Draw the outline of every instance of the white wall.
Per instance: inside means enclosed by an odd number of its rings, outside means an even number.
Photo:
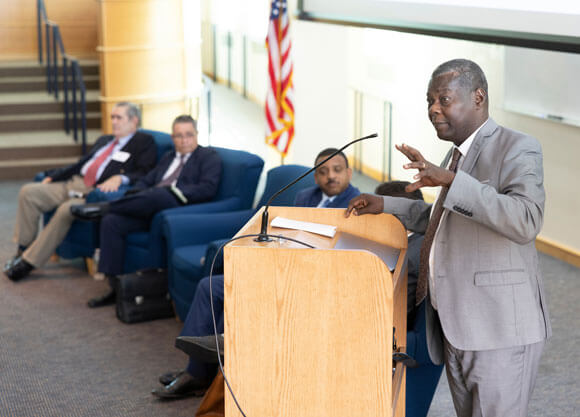
[[[580,212],[580,195],[575,181],[580,177],[580,165],[577,161],[580,150],[580,128],[520,115],[503,110],[504,50],[502,46],[369,29],[365,29],[299,21],[294,21],[293,26],[296,85],[296,117],[297,131],[291,157],[297,162],[306,163],[311,160],[317,149],[327,146],[338,146],[353,136],[351,119],[355,116],[349,110],[349,89],[355,88],[393,102],[393,143],[407,143],[420,149],[426,158],[439,163],[450,145],[439,140],[427,118],[426,89],[430,74],[437,65],[447,60],[458,57],[471,59],[480,64],[488,77],[491,116],[499,123],[535,136],[542,144],[544,155],[545,184],[547,197],[544,226],[541,235],[559,243],[580,251],[580,222],[577,217]],[[393,178],[410,180],[412,175],[401,168],[406,159],[395,150],[392,162]],[[377,131],[383,122],[377,118]],[[365,163],[373,162],[371,157]]]
[[[504,46],[385,31],[292,20],[291,31],[293,46],[296,120],[296,135],[285,163],[311,164],[317,153],[325,147],[339,147],[356,136],[353,94],[355,90],[365,95],[362,125],[364,134],[376,131],[383,135],[384,112],[383,100],[392,102],[392,135],[394,144],[405,142],[416,147],[431,161],[440,162],[450,145],[439,140],[427,118],[426,89],[430,74],[437,65],[452,58],[469,58],[480,64],[488,78],[491,116],[499,123],[535,136],[543,146],[545,179],[547,197],[544,228],[540,235],[580,252],[579,220],[580,198],[576,181],[580,176],[580,169],[577,160],[580,153],[580,128],[512,113],[503,109],[504,73]],[[257,30],[250,34],[247,86],[249,97],[262,102],[266,89],[266,56]],[[363,163],[380,172],[382,166],[382,149],[375,144],[368,143],[363,154]],[[411,180],[412,174],[402,169],[405,158],[393,149],[391,171],[393,178]],[[204,0],[203,15],[208,18],[207,4],[216,0]],[[224,69],[223,54],[217,67]],[[253,0],[265,5],[266,0]],[[209,66],[206,61],[203,66],[206,71]]]

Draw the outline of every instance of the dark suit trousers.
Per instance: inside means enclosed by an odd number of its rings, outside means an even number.
[[[205,277],[198,284],[192,303],[181,332],[181,336],[205,336],[214,334],[213,322],[211,312],[209,284],[209,277]],[[224,278],[223,275],[212,276],[212,290],[215,319],[218,333],[223,333]],[[203,379],[209,380],[215,376],[216,366],[198,361],[191,357],[187,369],[190,374]]]
[[[109,206],[109,212],[102,218],[100,228],[100,248],[99,271],[109,276],[123,274],[123,268],[125,252],[125,238],[128,233],[148,230],[152,218],[156,213],[165,209],[176,207],[180,205],[171,192],[164,188],[150,188],[135,194],[111,202]]]

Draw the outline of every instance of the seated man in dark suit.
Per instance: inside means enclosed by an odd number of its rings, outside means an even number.
[[[352,172],[348,165],[346,156],[341,152],[321,166],[315,172],[315,179],[317,186],[308,188],[298,193],[295,200],[295,206],[310,207],[326,207],[343,208],[347,206],[350,199],[360,194],[359,190],[350,184]],[[214,364],[209,364],[192,358],[187,368],[180,372],[163,374],[160,378],[162,385],[151,392],[155,395],[162,398],[179,398],[201,393],[209,386],[215,375],[216,370]],[[209,277],[205,277],[199,283],[181,334],[183,336],[203,336],[213,334],[213,324],[211,314],[209,291]],[[223,333],[223,275],[215,275],[212,280],[212,290],[214,298],[214,309],[217,322],[218,332]],[[326,149],[319,153],[315,160],[315,164],[323,160],[337,149]]]
[[[215,150],[197,144],[196,121],[191,116],[181,115],[174,120],[172,128],[172,138],[176,149],[165,154],[155,168],[143,178],[121,199],[108,203],[85,204],[71,207],[71,211],[75,217],[90,220],[102,218],[100,229],[100,256],[98,270],[110,279],[111,288],[114,288],[114,277],[123,272],[125,241],[125,236],[131,232],[147,230],[153,217],[156,213],[165,209],[212,200],[217,192],[222,170],[221,159]],[[116,297],[112,289],[104,295],[90,300],[89,307],[97,307],[112,304]]]
[[[340,208],[345,207],[351,199],[359,195],[360,191],[355,187],[350,184],[352,172],[348,165],[348,161],[344,153],[340,153],[315,170],[314,176],[317,186],[308,188],[298,193],[295,200],[295,206],[300,207],[317,207]],[[338,150],[334,148],[329,148],[322,151],[317,155],[314,165],[320,162],[333,153]]]
[[[153,168],[156,158],[156,147],[152,136],[136,131],[141,119],[139,109],[132,103],[122,102],[115,105],[111,113],[113,135],[104,135],[98,139],[90,152],[73,165],[57,169],[47,171],[42,182],[30,183],[23,186],[19,194],[19,205],[14,235],[18,248],[16,256],[5,264],[4,273],[9,279],[16,281],[25,277],[34,269],[44,265],[65,237],[74,219],[70,212],[70,206],[83,202],[86,195],[96,188],[104,192],[117,191],[121,184],[133,184]],[[55,209],[55,213],[39,234],[38,227],[41,214]]]

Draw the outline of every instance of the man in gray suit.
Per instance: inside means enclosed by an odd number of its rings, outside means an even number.
[[[364,194],[351,200],[345,215],[387,212],[396,215],[409,230],[425,234],[417,290],[417,304],[428,295],[427,328],[429,352],[434,363],[444,362],[457,416],[526,416],[545,340],[552,335],[534,241],[542,226],[545,199],[541,147],[534,138],[498,125],[488,115],[487,81],[480,67],[471,61],[458,59],[441,64],[432,74],[427,93],[428,115],[440,139],[454,143],[452,159],[450,151],[441,167],[428,162],[418,150],[404,144],[396,147],[410,160],[403,168],[419,170],[407,192],[426,186],[442,186],[434,205],[418,201]]]

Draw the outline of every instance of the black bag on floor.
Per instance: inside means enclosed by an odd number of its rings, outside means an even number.
[[[168,290],[168,286],[167,271],[163,269],[145,269],[132,273],[118,276],[116,287],[116,315],[123,323],[134,323],[164,318],[173,317],[174,313],[173,307]]]

